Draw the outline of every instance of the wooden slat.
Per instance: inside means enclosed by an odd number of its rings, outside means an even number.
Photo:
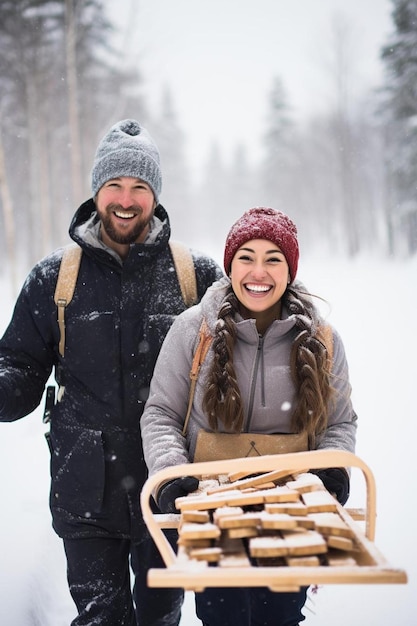
[[[253,526],[243,527],[245,526],[236,527],[227,529],[226,528],[225,532],[229,538],[234,539],[239,539],[255,537],[258,535],[258,531],[257,527]]]
[[[297,520],[292,516],[288,514],[282,513],[277,513],[273,514],[265,512],[263,512],[260,517],[261,527],[267,530],[274,530],[293,529],[297,528]]]
[[[234,482],[229,485],[223,485],[216,488],[210,489],[207,491],[208,495],[225,491],[233,489],[244,489],[250,487],[257,487],[262,484],[268,482],[276,482],[288,476],[289,475],[287,470],[277,470],[255,476],[246,479],[242,479]]]
[[[250,540],[249,545],[250,555],[254,558],[264,558],[282,556],[287,556],[289,552],[288,546],[283,537],[277,536],[271,537],[257,537]]]
[[[272,503],[266,502],[265,505],[265,511],[271,513],[286,513],[292,515],[302,516],[306,516],[308,511],[306,505],[302,501],[298,500],[299,501],[291,502]]]
[[[327,552],[327,545],[321,534],[315,531],[309,530],[303,530],[298,532],[282,531],[281,533],[288,547],[288,554],[291,556],[300,556],[321,554]]]
[[[226,529],[244,527],[255,527],[260,526],[261,512],[252,512],[244,513],[240,514],[222,515],[216,518],[214,518],[220,529]]]
[[[330,567],[335,567],[339,568],[341,567],[345,568],[349,568],[349,570],[357,568],[357,564],[355,560],[352,556],[346,555],[342,553],[337,552],[333,552],[327,556],[327,562]]]
[[[191,559],[195,559],[199,561],[206,561],[210,563],[217,562],[219,561],[222,555],[222,550],[218,547],[210,547],[206,548],[198,548],[189,550],[189,556]]]
[[[332,512],[336,512],[338,508],[338,504],[334,497],[328,492],[324,490],[318,490],[316,491],[304,492],[302,495],[303,502],[307,507],[308,513]]]
[[[183,540],[206,539],[214,539],[219,537],[221,532],[217,525],[212,523],[184,523],[181,528],[181,537]]]
[[[337,535],[349,538],[351,538],[355,535],[353,531],[340,516],[337,512],[325,512],[321,513],[312,513],[307,516],[314,521],[317,529],[321,534],[328,535]]]
[[[300,495],[298,491],[291,489],[286,486],[278,486],[272,489],[265,490],[263,502],[268,503],[292,502],[296,502],[300,501]]]
[[[203,511],[190,510],[186,511],[182,511],[180,519],[180,524],[189,523],[187,522],[198,523],[206,523],[210,521],[210,517],[208,511]]]
[[[354,543],[352,539],[343,536],[337,535],[330,535],[325,537],[328,548],[332,548],[345,551],[352,551],[354,548]]]
[[[285,557],[286,564],[290,567],[316,567],[320,565],[320,561],[318,556],[314,555],[312,556],[289,556]]]
[[[353,508],[347,507],[346,510],[347,512],[353,520],[358,521],[365,521],[366,517],[366,514],[365,509],[361,508]]]
[[[299,491],[300,493],[304,493],[317,490],[323,490],[324,488],[323,482],[321,480],[317,475],[310,473],[306,472],[306,473],[299,474],[295,480],[287,482],[287,488]]]

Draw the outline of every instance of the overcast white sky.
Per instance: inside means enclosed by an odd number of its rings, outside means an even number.
[[[379,60],[380,49],[393,29],[391,16],[392,0],[119,0],[110,8],[115,20],[126,36],[126,53],[133,53],[144,75],[146,93],[153,107],[159,105],[164,84],[171,88],[179,121],[186,134],[190,161],[204,159],[212,142],[217,141],[225,156],[229,156],[238,141],[253,151],[263,131],[267,96],[274,76],[282,77],[296,119],[327,108],[332,96],[330,77],[335,48],[332,42],[332,24],[337,16],[348,24],[349,61],[352,77],[351,90],[356,97],[366,88],[379,85],[382,75],[382,66]]]

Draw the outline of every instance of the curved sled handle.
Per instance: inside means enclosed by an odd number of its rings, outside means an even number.
[[[150,498],[159,485],[169,480],[188,475],[197,476],[227,474],[244,470],[249,473],[262,473],[277,470],[286,470],[303,471],[307,469],[319,469],[333,467],[356,467],[362,470],[366,483],[366,537],[373,542],[375,535],[376,505],[376,487],[373,473],[363,460],[354,454],[346,451],[325,449],[312,451],[254,457],[185,464],[169,467],[148,478],[143,487],[140,498],[143,517],[150,533],[156,544],[167,567],[174,565],[175,561],[175,553],[166,539],[150,507]]]

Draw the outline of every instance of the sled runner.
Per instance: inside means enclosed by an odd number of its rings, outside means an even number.
[[[187,590],[201,591],[208,587],[266,586],[275,591],[296,591],[302,586],[321,584],[398,584],[407,582],[406,572],[392,567],[375,546],[376,493],[374,477],[369,467],[356,455],[345,451],[325,450],[195,463],[171,467],[157,473],[146,481],[141,494],[141,504],[144,519],[167,567],[148,570],[149,587],[182,587]],[[342,507],[325,489],[319,478],[308,471],[328,467],[345,467],[358,468],[362,471],[366,485],[366,506],[363,514],[364,532],[357,511]],[[190,475],[200,478],[199,490],[175,502],[182,515],[160,515],[152,513],[149,500],[161,484],[172,479]],[[174,553],[163,532],[163,528],[179,527],[178,555]]]

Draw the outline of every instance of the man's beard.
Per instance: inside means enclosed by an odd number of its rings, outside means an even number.
[[[107,206],[104,210],[99,213],[102,225],[109,238],[116,243],[121,244],[131,244],[136,242],[148,227],[153,215],[152,213],[147,219],[141,217],[143,212],[141,207],[137,205],[132,205],[125,209],[118,204],[112,203]],[[111,219],[111,214],[117,211],[118,212],[134,212],[136,215],[134,228],[125,233],[115,229],[112,224]],[[142,219],[137,220],[138,217]]]

